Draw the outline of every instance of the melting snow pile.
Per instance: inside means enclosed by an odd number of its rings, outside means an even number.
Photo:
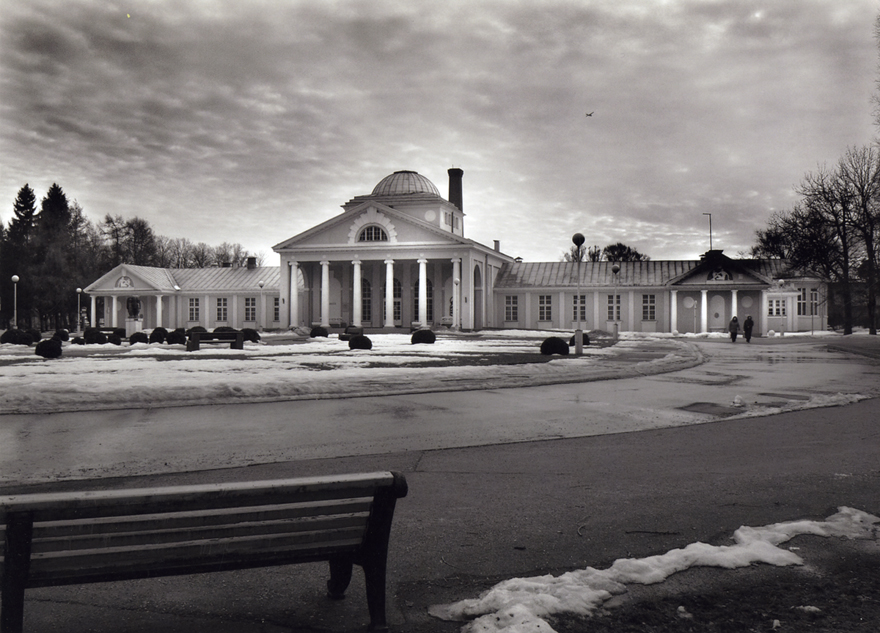
[[[714,546],[699,542],[655,556],[639,559],[618,559],[609,569],[599,570],[590,567],[556,576],[547,575],[529,578],[515,578],[500,583],[478,598],[429,608],[431,615],[446,620],[464,620],[477,617],[462,628],[462,633],[546,633],[554,631],[544,617],[564,613],[588,615],[612,596],[626,591],[626,584],[650,584],[662,582],[672,574],[697,566],[711,566],[731,569],[761,563],[782,566],[803,564],[800,556],[777,546],[799,535],[835,536],[855,539],[876,538],[880,525],[880,518],[855,509],[841,507],[837,513],[822,521],[794,521],[755,528],[743,526],[733,534],[734,545]]]

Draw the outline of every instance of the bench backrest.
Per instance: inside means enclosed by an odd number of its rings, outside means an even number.
[[[0,533],[12,552],[28,550],[27,587],[101,580],[112,580],[284,564],[313,560],[325,560],[344,553],[356,553],[366,547],[386,548],[395,500],[406,495],[406,480],[398,473],[382,472],[364,474],[254,482],[69,493],[45,493],[0,497]],[[0,567],[11,560],[5,555]]]

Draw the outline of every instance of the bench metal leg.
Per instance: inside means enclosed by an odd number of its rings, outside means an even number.
[[[7,518],[6,537],[3,573],[0,588],[2,595],[0,599],[0,633],[22,633],[23,629],[24,600],[25,586],[28,576],[32,541],[33,523],[30,515],[12,514]]]
[[[386,612],[386,569],[385,560],[374,562],[366,562],[363,567],[365,577],[366,591],[370,620],[369,631],[387,631]]]
[[[353,570],[353,564],[350,558],[341,558],[338,557],[330,559],[329,563],[330,571],[330,578],[327,582],[328,591],[328,595],[331,599],[338,600],[344,599],[346,591],[351,581]]]

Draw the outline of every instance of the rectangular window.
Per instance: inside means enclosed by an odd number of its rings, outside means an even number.
[[[573,298],[573,314],[572,319],[576,322],[578,321],[582,322],[586,321],[586,295],[575,295]]]
[[[786,304],[784,299],[770,299],[768,302],[769,307],[768,312],[768,316],[786,316]]]
[[[507,295],[505,298],[505,321],[518,321],[518,296]]]
[[[539,295],[539,321],[552,321],[552,295]]]
[[[189,298],[189,321],[196,322],[200,320],[200,309],[199,298]]]
[[[818,308],[819,306],[819,293],[817,288],[812,288],[814,289],[810,289],[810,315],[814,316],[819,314]]]
[[[228,321],[228,298],[217,298],[216,305],[217,311],[216,320],[225,322]]]
[[[608,295],[608,301],[607,320],[612,321],[619,321],[621,318],[621,295]]]
[[[818,314],[818,289],[814,288],[809,289],[805,288],[799,288],[798,291],[799,292],[797,300],[797,312],[798,316],[814,316]]]
[[[276,323],[280,321],[280,297],[274,297],[274,310],[273,319]]]
[[[643,300],[642,311],[642,321],[652,321],[656,320],[656,296],[652,294],[641,295]]]
[[[245,321],[256,321],[256,297],[246,297],[245,300]]]

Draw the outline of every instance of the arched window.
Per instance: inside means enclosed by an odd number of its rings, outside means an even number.
[[[426,287],[427,309],[427,320],[433,323],[433,284],[431,280],[427,279]],[[414,292],[414,314],[415,318],[418,318],[419,312],[419,281],[416,280]]]
[[[361,278],[361,287],[362,319],[368,321],[372,321],[372,291],[370,282],[367,279]]]
[[[365,242],[388,241],[388,236],[384,229],[375,225],[371,225],[364,228],[361,232],[358,238],[358,242]]]

